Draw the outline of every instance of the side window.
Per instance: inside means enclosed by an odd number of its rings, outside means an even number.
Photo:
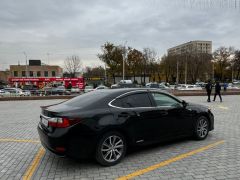
[[[181,107],[181,104],[176,100],[171,97],[164,94],[158,93],[152,93],[153,99],[155,100],[156,104],[158,107],[165,106],[180,107]]]
[[[115,100],[111,103],[113,106],[119,107],[122,107],[122,100],[123,99],[119,98]]]
[[[149,98],[147,93],[137,93],[139,94],[134,94],[126,96],[122,98],[116,99],[116,100],[112,102],[112,105],[119,107],[127,108],[144,107],[150,107],[152,106]]]

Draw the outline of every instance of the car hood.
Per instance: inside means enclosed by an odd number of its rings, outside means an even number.
[[[195,103],[188,102],[187,107],[188,108],[194,109],[195,110],[199,110],[206,111],[210,108],[208,107],[207,106]]]

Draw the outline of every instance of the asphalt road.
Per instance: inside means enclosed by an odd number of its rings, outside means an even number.
[[[118,165],[111,167],[102,167],[93,160],[86,160],[82,161],[58,157],[44,150],[39,142],[38,136],[36,128],[39,120],[40,106],[57,103],[64,100],[46,100],[24,101],[6,101],[0,102],[0,179],[76,179],[126,179],[130,178],[139,179],[181,179],[185,180],[190,179],[240,179],[240,115],[240,96],[223,96],[223,103],[219,102],[218,98],[216,102],[206,103],[206,97],[201,96],[195,97],[181,97],[187,101],[198,103],[210,106],[215,116],[215,130],[211,132],[206,140],[202,141],[196,141],[190,138],[155,145],[140,149],[127,154],[124,160]]]

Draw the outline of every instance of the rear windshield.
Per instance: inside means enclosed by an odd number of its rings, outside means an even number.
[[[92,105],[98,103],[103,103],[105,102],[104,99],[106,97],[110,94],[109,93],[99,90],[100,91],[95,91],[83,94],[69,100],[64,102],[63,104],[70,106],[79,107],[86,107],[90,105]]]

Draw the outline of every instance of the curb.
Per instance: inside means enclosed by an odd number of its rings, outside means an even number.
[[[43,100],[60,99],[70,99],[77,96],[69,95],[59,95],[57,96],[39,96],[17,97],[2,97],[1,96],[0,101],[13,101],[30,100]],[[204,91],[191,91],[185,92],[173,91],[169,93],[171,93],[176,96],[207,96],[207,93]],[[240,95],[240,90],[236,91],[230,91],[230,90],[225,92],[223,91],[221,95]],[[214,91],[213,93],[210,95],[214,95]]]

